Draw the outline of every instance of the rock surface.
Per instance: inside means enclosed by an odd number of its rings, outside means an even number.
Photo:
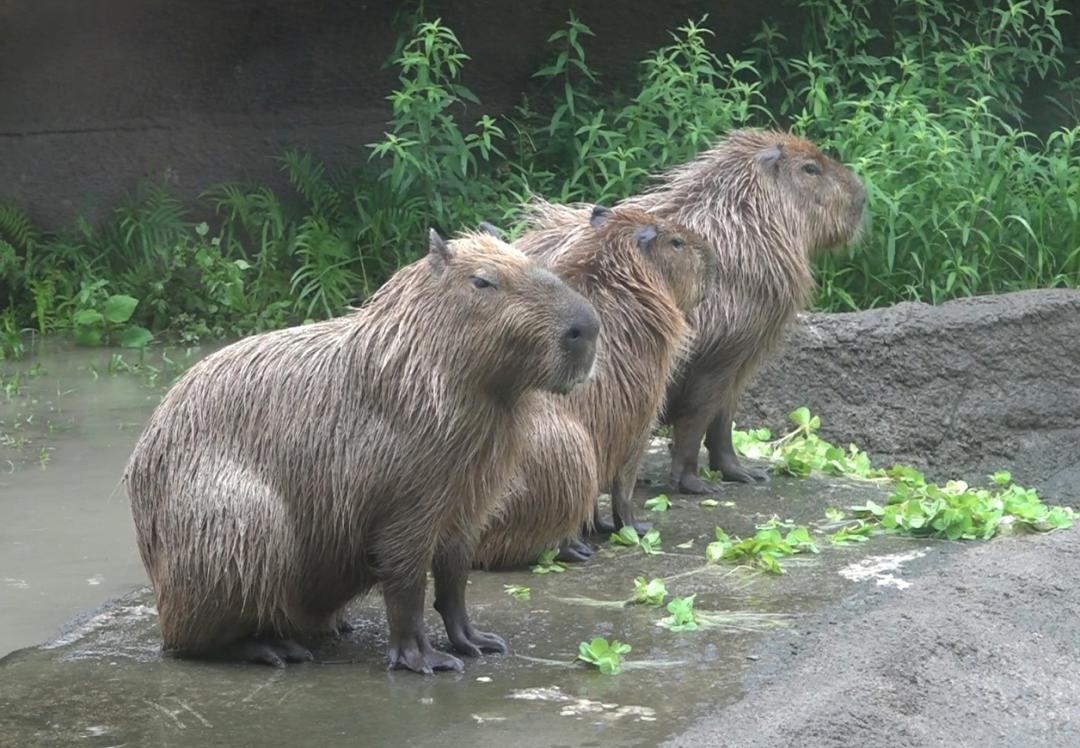
[[[1080,290],[1039,290],[959,300],[935,307],[915,302],[850,314],[805,314],[790,328],[783,346],[757,374],[741,404],[740,422],[783,429],[785,414],[803,404],[822,417],[822,435],[833,442],[854,442],[869,452],[876,464],[909,463],[927,470],[937,481],[958,477],[981,484],[989,473],[1007,468],[1019,484],[1036,486],[1048,501],[1080,507]]]

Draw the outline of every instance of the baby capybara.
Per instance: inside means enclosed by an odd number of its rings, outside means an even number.
[[[705,241],[686,229],[637,209],[596,207],[564,235],[561,244],[546,249],[545,265],[592,303],[603,323],[595,375],[567,398],[547,398],[547,408],[534,410],[521,469],[507,497],[498,505],[478,545],[473,561],[482,568],[499,568],[532,562],[542,550],[577,536],[582,527],[592,523],[597,494],[603,489],[611,493],[615,525],[635,524],[632,497],[638,465],[646,447],[670,376],[689,331],[686,315],[703,297],[712,282],[712,253]],[[532,225],[540,231],[549,226],[565,226],[571,215],[581,217],[581,209],[545,204],[537,205]],[[586,545],[572,542],[563,544],[564,559],[582,560],[592,552]]]
[[[338,626],[339,611],[352,599],[379,584],[385,600],[390,631],[390,666],[428,673],[439,669],[462,670],[461,660],[432,648],[422,625],[427,573],[431,568],[437,587],[465,585],[459,555],[468,553],[474,535],[516,471],[529,417],[544,392],[566,393],[588,377],[593,365],[599,321],[590,304],[556,277],[496,238],[474,233],[447,243],[432,231],[428,257],[400,270],[360,309],[339,319],[252,336],[212,354],[184,375],[159,404],[135,448],[125,475],[142,559],[154,586],[165,650],[184,656],[249,660],[278,665],[312,657],[296,640]],[[453,645],[464,652],[506,651],[501,638],[473,629],[462,605],[443,615]]]

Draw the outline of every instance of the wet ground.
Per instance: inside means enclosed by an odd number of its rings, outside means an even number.
[[[384,670],[386,635],[381,605],[375,597],[353,606],[354,634],[318,644],[315,662],[279,671],[264,667],[182,662],[160,658],[153,605],[138,564],[124,498],[113,491],[140,424],[158,398],[152,371],[91,374],[110,355],[60,352],[37,359],[47,370],[0,407],[0,429],[29,441],[6,448],[9,472],[0,477],[0,510],[6,520],[0,532],[0,650],[50,640],[0,659],[0,745],[428,745],[527,746],[654,745],[670,737],[687,745],[762,745],[929,744],[935,732],[895,732],[904,713],[926,713],[931,702],[946,719],[963,684],[975,684],[971,702],[995,677],[1008,684],[1021,654],[1008,620],[1043,621],[1032,609],[1052,597],[1060,610],[1076,611],[1075,581],[1046,578],[1075,571],[1074,532],[967,545],[881,536],[859,546],[832,547],[784,561],[787,574],[778,577],[738,566],[704,564],[704,550],[717,525],[742,536],[773,515],[812,525],[824,521],[824,510],[882,498],[885,489],[867,482],[778,478],[764,486],[725,486],[716,507],[702,507],[697,498],[676,496],[666,513],[645,512],[662,533],[662,554],[606,546],[595,561],[557,573],[475,573],[468,593],[476,624],[506,636],[512,653],[466,662],[466,674],[426,677]],[[672,595],[696,594],[696,610],[712,614],[712,627],[675,633],[657,625],[665,610],[625,604],[637,576],[662,577]],[[1078,652],[1076,615],[1039,641],[1047,664],[1023,677],[1049,683],[1058,719],[1070,724],[1074,693],[1054,686]],[[573,661],[579,643],[596,635],[632,644],[623,673],[608,677]],[[971,655],[958,677],[933,678],[940,651]],[[998,745],[1028,734],[1026,720],[1044,716],[1013,708],[1012,727],[1000,727]],[[529,586],[530,600],[508,596],[505,585]],[[653,454],[646,476],[660,477],[664,455]],[[429,614],[428,629],[446,646],[436,615]],[[56,623],[81,611],[82,615],[54,635]],[[637,490],[641,502],[659,492],[645,484]],[[880,725],[877,733],[851,730],[867,721]],[[42,420],[68,424],[51,433]],[[903,660],[927,670],[904,671]]]

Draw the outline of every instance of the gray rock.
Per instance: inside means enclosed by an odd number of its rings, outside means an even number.
[[[870,452],[876,464],[911,463],[937,479],[960,478],[981,484],[992,471],[1008,468],[1017,482],[1039,488],[1046,500],[1080,507],[1080,290],[1039,290],[967,299],[936,306],[913,302],[851,314],[803,314],[788,332],[784,345],[756,376],[741,404],[740,422],[785,430],[786,413],[805,404],[823,420],[822,435],[831,441],[856,444]]]

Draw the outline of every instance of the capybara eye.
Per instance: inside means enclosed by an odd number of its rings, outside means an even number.
[[[677,250],[682,248],[686,244],[682,238],[676,236],[671,239],[671,246]]]
[[[822,173],[820,168],[818,165],[811,163],[807,163],[801,168],[805,173],[813,176],[817,176]]]
[[[473,276],[471,279],[473,284],[475,288],[480,289],[490,288],[494,286],[494,284],[486,279],[479,276]]]

